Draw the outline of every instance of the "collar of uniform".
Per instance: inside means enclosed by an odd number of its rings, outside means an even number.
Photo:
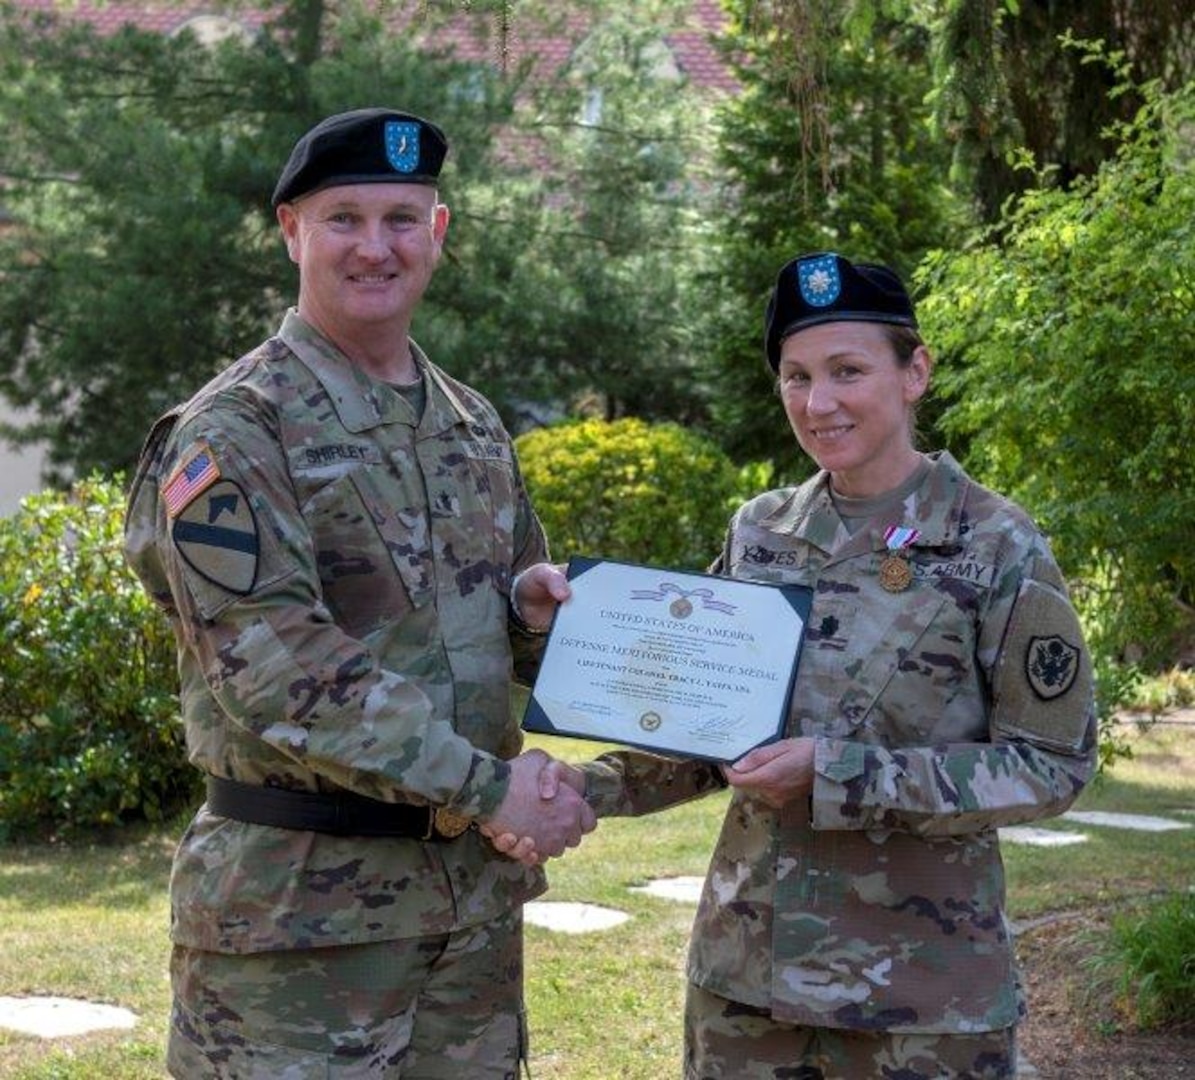
[[[794,536],[826,553],[834,552],[836,558],[861,551],[884,549],[883,528],[874,526],[862,529],[852,537],[846,529],[833,503],[829,489],[829,473],[823,470],[801,485],[760,523],[767,528]],[[920,532],[914,547],[947,547],[962,544],[962,507],[969,480],[962,468],[947,451],[930,454],[931,469],[920,486],[911,496],[915,503],[916,515],[915,520],[897,523],[912,526]]]
[[[412,352],[416,362],[425,376],[445,398],[454,415],[454,419],[469,423],[476,423],[476,418],[440,369],[430,361],[417,344],[411,341]],[[436,394],[429,394],[429,405],[436,400]]]
[[[362,371],[333,344],[308,323],[292,308],[286,314],[277,335],[320,382],[345,429],[355,434],[388,423],[411,423],[405,410],[400,411],[400,400],[397,394],[379,392],[383,386]],[[450,416],[445,416],[443,426],[473,421],[471,413],[418,346],[412,340],[411,344],[414,361],[429,381],[428,407],[424,425],[442,412],[435,393],[430,391],[431,386],[446,398]]]
[[[933,466],[915,493],[917,516],[915,520],[905,523],[917,529],[920,535],[913,546],[938,547],[953,547],[965,544],[963,510],[966,493],[971,481],[956,460],[945,450],[928,455]]]

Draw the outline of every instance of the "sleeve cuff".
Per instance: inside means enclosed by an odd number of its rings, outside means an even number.
[[[512,579],[508,599],[510,620],[520,632],[537,637],[546,636],[549,632],[549,628],[539,628],[533,627],[526,622],[519,607],[517,599],[517,587],[524,572],[520,572]]]
[[[810,796],[810,826],[816,830],[844,830],[860,828],[859,807],[855,806],[855,814],[850,814],[848,785],[865,771],[865,751],[861,744],[844,741],[831,741],[819,738],[815,740],[814,763],[814,781]]]
[[[625,800],[624,779],[621,772],[607,764],[594,760],[578,766],[585,775],[586,782],[585,799],[597,817],[617,816]]]
[[[486,753],[474,752],[468,778],[462,786],[452,804],[452,808],[465,816],[482,819],[492,816],[504,799],[509,788],[511,770],[509,763]]]

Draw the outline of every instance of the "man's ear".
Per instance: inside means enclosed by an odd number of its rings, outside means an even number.
[[[298,215],[291,203],[282,203],[276,209],[276,217],[282,232],[289,256],[292,262],[297,264],[299,260],[299,251],[298,230],[299,220]]]
[[[433,212],[433,236],[437,243],[442,244],[446,234],[450,220],[450,212],[448,206],[442,203],[436,203]]]

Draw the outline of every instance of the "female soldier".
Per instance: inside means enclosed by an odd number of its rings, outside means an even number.
[[[913,442],[913,410],[928,388],[931,366],[906,289],[892,271],[821,252],[797,258],[781,269],[765,317],[765,352],[796,440],[821,470],[806,483],[756,496],[733,515],[715,574],[810,586],[814,595],[784,738],[751,751],[724,772],[734,791],[706,880],[690,947],[685,1025],[685,1080],[1003,1078],[1015,1074],[1015,1025],[1024,1012],[1008,923],[997,828],[1057,815],[1070,805],[1094,771],[1096,734],[1091,665],[1060,573],[1044,538],[1021,509],[970,479],[949,453],[920,454]],[[660,766],[644,754],[620,751],[583,766],[597,815],[635,813],[659,803]]]

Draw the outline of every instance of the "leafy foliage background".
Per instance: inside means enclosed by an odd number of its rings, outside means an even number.
[[[6,647],[0,650],[0,837],[49,832],[62,838],[135,820],[160,821],[198,792],[197,773],[187,762],[178,708],[173,635],[126,564],[122,552],[124,497],[121,481],[94,477],[78,482],[68,494],[48,492],[28,498],[18,514],[0,518],[0,630]]]

